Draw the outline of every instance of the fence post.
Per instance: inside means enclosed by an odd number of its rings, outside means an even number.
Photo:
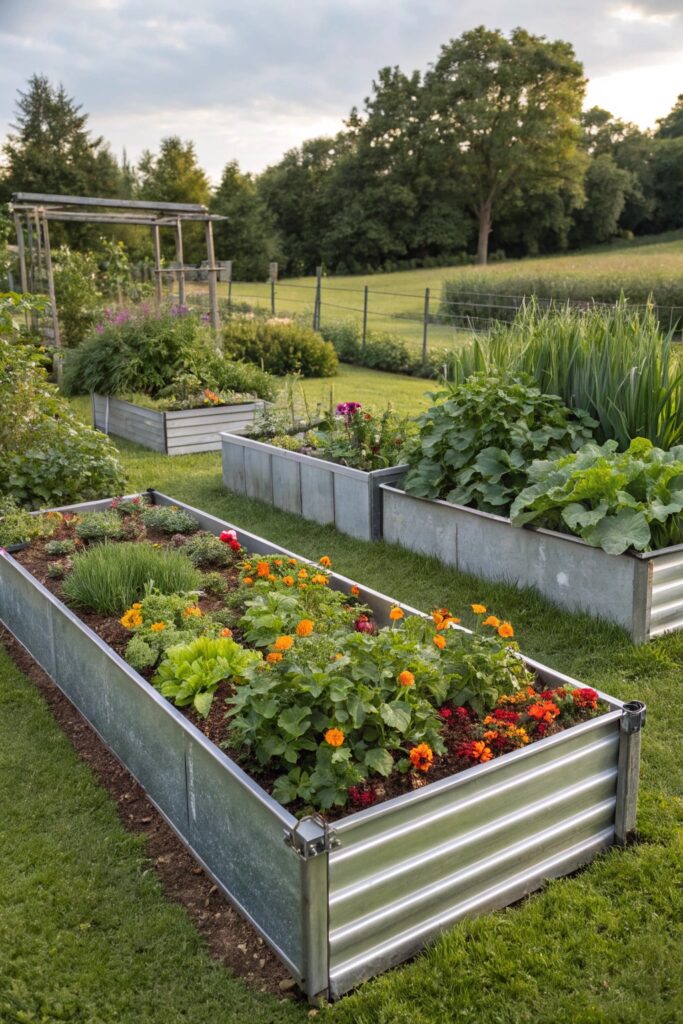
[[[363,355],[365,354],[366,348],[367,327],[368,309],[369,286],[365,284],[364,289],[363,322],[362,335],[362,343],[361,350]]]
[[[430,289],[428,286],[425,290],[424,306],[423,325],[422,352],[422,359],[423,367],[427,362],[427,350],[428,332],[429,316],[430,294]]]
[[[270,262],[269,266],[270,284],[271,311],[271,315],[275,317],[276,311],[275,291],[278,274],[278,262]]]
[[[316,287],[313,320],[313,329],[320,330],[321,303],[321,288],[322,266],[316,266]]]

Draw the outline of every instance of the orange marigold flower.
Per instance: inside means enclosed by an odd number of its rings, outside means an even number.
[[[163,631],[166,627],[166,623],[162,621],[151,623],[150,630],[154,632],[159,632]]]
[[[316,574],[312,576],[311,581],[314,584],[323,585],[327,585],[329,581],[327,577],[322,574]]]
[[[483,626],[490,626],[497,629],[501,625],[501,621],[497,617],[493,615],[489,615],[482,623]]]
[[[287,575],[282,578],[282,582],[287,586],[290,587],[294,585],[294,579],[291,575]]]
[[[198,606],[194,605],[195,606],[189,606],[184,609],[182,614],[185,618],[200,617],[202,616],[202,611]]]
[[[560,708],[554,702],[547,700],[539,700],[527,709],[527,714],[538,721],[543,721],[550,724],[560,713]]]
[[[264,561],[259,561],[257,564],[257,575],[260,577],[268,577],[270,573],[270,567],[268,562]]]
[[[324,554],[319,560],[319,564],[325,567],[331,567],[332,563],[330,558]]]
[[[296,566],[298,563],[297,559],[293,558],[289,558],[288,563],[289,565]]]
[[[389,618],[393,621],[400,621],[404,617],[404,613],[402,609],[398,607],[393,607],[389,614]]]
[[[252,577],[245,577],[243,581],[244,583],[248,585],[253,584],[253,582],[254,582]]]
[[[440,635],[434,635],[433,640],[434,644],[442,651],[446,646],[446,641],[444,637]]]
[[[324,737],[325,741],[330,745],[334,747],[339,747],[344,743],[345,735],[341,729],[335,728],[330,728],[325,732]]]
[[[294,641],[292,635],[281,635],[274,641],[273,647],[275,651],[286,651],[292,648]]]
[[[470,605],[472,610],[475,614],[486,614],[487,610],[486,606],[482,604],[474,603]]]
[[[282,653],[276,652],[270,652],[266,657],[266,661],[270,663],[275,663],[281,661],[283,657]]]
[[[307,579],[308,577],[308,572],[306,569],[302,568],[299,572],[298,574],[298,578],[301,579]]]
[[[360,594],[360,589],[357,585],[353,584],[351,588],[350,592],[354,597],[358,597]]]
[[[221,638],[222,637],[229,638],[233,636],[233,632],[230,628],[226,627],[227,628],[222,629],[220,633]]]
[[[276,559],[274,560],[274,564],[276,567],[280,567],[283,564],[281,559]]]
[[[415,682],[415,678],[413,673],[407,670],[403,670],[398,677],[399,684],[406,687],[413,686]]]
[[[514,636],[514,630],[512,626],[509,622],[503,622],[498,627],[497,631],[499,635],[503,638],[510,638]]]
[[[440,619],[440,621],[436,624],[436,628],[440,631],[449,628],[451,624],[458,624],[462,621],[459,618],[451,616],[447,616]]]
[[[252,564],[247,562],[244,562],[242,568],[247,571],[251,571],[252,569]]]
[[[303,619],[296,625],[296,634],[301,637],[306,637],[311,635],[314,629],[314,621],[307,619]]]
[[[272,574],[269,574],[267,578],[269,582],[276,582],[277,580],[277,576],[271,573]]]
[[[143,620],[138,608],[132,607],[126,611],[119,621],[126,629],[133,629],[141,625]]]
[[[432,765],[433,759],[433,753],[430,747],[426,743],[422,743],[410,750],[409,755],[410,760],[414,768],[425,773],[429,771]]]
[[[474,758],[482,763],[491,760],[493,756],[492,752],[483,741],[474,741],[472,748],[472,754]]]
[[[298,589],[303,591],[303,590],[307,589],[308,584],[302,583],[298,585]]]
[[[141,602],[135,602],[132,604],[132,608],[138,610],[136,609],[140,609],[142,606]]]

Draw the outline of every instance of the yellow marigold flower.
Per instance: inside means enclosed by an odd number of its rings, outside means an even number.
[[[434,644],[442,651],[446,646],[446,641],[444,637],[440,635],[434,635],[433,640]]]
[[[390,610],[389,616],[392,621],[399,621],[404,617],[404,613],[402,609],[398,607],[395,607]]]
[[[301,579],[307,579],[308,577],[308,572],[306,569],[302,568],[299,572],[298,574],[298,578]]]
[[[470,605],[472,610],[475,614],[486,614],[487,610],[486,606],[481,604],[474,603]]]
[[[323,585],[323,586],[328,584],[328,578],[322,574],[316,574],[312,576],[311,581],[314,584]]]
[[[276,582],[277,580],[277,576],[273,574],[269,574],[267,578],[269,582]]]
[[[497,629],[501,625],[501,621],[497,617],[493,615],[489,615],[482,623],[483,626],[490,626]]]
[[[415,681],[415,678],[413,673],[407,670],[403,670],[399,675],[398,680],[401,686],[409,687],[414,685]]]
[[[334,660],[339,660],[343,658],[345,656],[341,653],[339,652],[334,654]]]
[[[259,561],[257,564],[257,575],[260,577],[268,577],[270,573],[270,567],[268,562],[264,561]]]
[[[275,651],[285,651],[291,649],[294,642],[293,637],[289,635],[281,635],[274,641],[273,647]]]
[[[245,577],[243,581],[244,583],[248,585],[253,584],[253,582],[254,582],[252,577]]]
[[[293,586],[295,581],[291,575],[287,575],[282,578],[282,582],[289,587]]]
[[[134,607],[132,607],[126,611],[119,621],[125,628],[130,629],[136,628],[142,624],[142,617],[138,609]]]
[[[353,596],[358,597],[360,594],[360,588],[356,585],[355,584],[351,587],[350,591]]]
[[[306,637],[311,635],[314,629],[314,621],[307,619],[303,619],[296,625],[296,634],[301,637]]]
[[[298,585],[298,589],[303,591],[303,590],[307,589],[308,584],[302,583]]]
[[[298,563],[297,559],[293,558],[289,558],[288,563],[289,565],[296,566]]]
[[[247,562],[244,562],[242,568],[247,571],[251,571],[252,569],[252,564]]]
[[[233,632],[230,628],[226,627],[226,628],[222,629],[220,635],[220,636],[225,638],[229,638],[233,636]]]
[[[270,652],[266,657],[266,661],[270,663],[275,663],[281,661],[283,657],[282,653],[276,652]]]
[[[183,616],[187,618],[198,617],[202,617],[202,612],[200,608],[196,605],[186,607],[183,611]]]
[[[319,560],[319,564],[325,567],[331,567],[332,563],[330,558],[324,554]]]
[[[512,626],[509,622],[504,622],[500,624],[497,630],[499,635],[503,638],[510,638],[514,636],[514,630]]]
[[[163,631],[166,627],[166,623],[162,621],[151,623],[150,630],[154,632],[159,632]]]
[[[337,728],[330,728],[325,732],[324,737],[325,741],[330,745],[334,747],[340,747],[344,742],[345,736],[342,730]]]

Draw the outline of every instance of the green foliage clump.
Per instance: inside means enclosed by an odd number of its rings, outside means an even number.
[[[75,544],[73,540],[67,538],[63,540],[51,540],[46,543],[45,548],[46,555],[52,556],[60,556],[72,554],[75,549]]]
[[[152,682],[163,695],[171,699],[179,708],[191,705],[202,718],[209,714],[215,691],[223,680],[240,680],[254,663],[261,660],[261,656],[255,652],[246,650],[230,638],[222,637],[212,638],[201,635],[190,644],[169,648]]]
[[[108,511],[82,513],[75,527],[75,531],[80,540],[93,541],[110,539],[112,540],[120,538],[123,533],[123,524],[116,511]]]
[[[597,441],[616,440],[623,451],[635,437],[646,437],[656,446],[667,449],[683,441],[683,373],[672,348],[673,336],[660,330],[654,309],[633,312],[623,300],[616,307],[575,310],[563,308],[540,309],[534,301],[521,310],[511,326],[497,325],[486,339],[475,339],[472,344],[452,354],[451,369],[455,382],[463,382],[476,373],[497,373],[528,374],[545,395],[559,395],[568,407],[585,411],[597,422],[594,433]]]
[[[418,418],[419,437],[409,441],[404,450],[410,468],[405,480],[405,491],[416,496],[438,498],[492,512],[505,513],[517,495],[527,484],[527,468],[533,459],[559,456],[577,448],[590,439],[593,421],[582,412],[571,412],[558,397],[543,394],[526,379],[496,374],[475,374],[462,384],[448,385],[446,390],[434,395],[437,403]]]
[[[232,552],[229,546],[210,533],[201,532],[190,538],[182,547],[183,552],[193,564],[201,568],[210,567],[223,568],[230,564]],[[171,532],[185,532],[172,530]]]
[[[142,510],[141,519],[144,525],[148,529],[170,535],[175,534],[190,534],[196,532],[199,528],[199,523],[191,514],[175,506],[152,506]]]
[[[199,572],[180,551],[154,547],[148,542],[121,542],[113,544],[106,541],[73,558],[73,569],[64,586],[64,595],[76,605],[105,614],[120,615],[144,594],[146,588],[151,582],[161,593],[168,594],[198,590],[201,578]]]
[[[97,321],[102,304],[103,296],[98,286],[98,264],[94,253],[74,251],[67,246],[61,246],[56,252],[54,258],[54,284],[62,344],[69,349],[79,346]]]
[[[47,567],[46,573],[49,578],[58,579],[63,579],[71,569],[71,563],[68,559],[61,561],[55,561],[50,563]]]
[[[683,542],[683,446],[678,446],[667,452],[654,448],[648,440],[637,437],[624,453],[618,453],[616,441],[608,441],[602,446],[588,443],[577,452],[558,459],[533,462],[529,470],[530,485],[521,492],[512,505],[511,516],[513,524],[520,526],[531,523],[578,534],[588,543],[616,555],[630,549],[642,551],[666,547]]]
[[[10,496],[0,496],[0,547],[8,546],[27,542],[39,534],[39,523],[36,517],[31,516],[29,512],[19,507],[15,500]]]
[[[425,363],[420,355],[411,350],[400,336],[370,329],[366,331],[365,346],[362,341],[362,326],[354,321],[330,321],[321,326],[320,331],[323,337],[332,343],[339,358],[343,362],[383,371],[431,378],[438,377],[445,359],[444,353],[433,350],[429,352]]]
[[[98,498],[122,490],[124,481],[114,446],[105,436],[82,423],[59,394],[56,387],[48,383],[40,354],[31,347],[14,341],[0,326],[0,493],[12,494],[21,505],[36,508]]]
[[[190,643],[199,635],[216,636],[223,626],[214,615],[203,615],[197,603],[197,592],[184,592],[165,594],[150,583],[146,586],[144,598],[122,616],[127,628],[134,632],[125,652],[126,660],[138,670],[154,666],[165,651],[171,647]],[[204,578],[200,583],[204,590]]]
[[[225,354],[230,357],[261,365],[265,371],[281,376],[296,372],[305,377],[322,377],[333,376],[337,369],[337,357],[332,345],[324,340],[322,336],[311,328],[295,322],[261,321],[255,319],[249,321],[236,319],[228,322],[222,329],[222,341]]]

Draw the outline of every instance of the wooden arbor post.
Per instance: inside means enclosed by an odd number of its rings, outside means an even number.
[[[208,278],[210,309],[210,318],[211,326],[216,330],[220,327],[218,311],[217,290],[217,284],[218,268],[216,267],[212,222],[208,217],[205,223],[206,242],[208,265]]]
[[[42,222],[44,243],[45,263],[48,293],[51,307],[54,345],[56,349],[55,368],[57,380],[61,385],[63,369],[61,347],[61,340],[55,291],[48,222],[44,209],[41,216]],[[37,215],[38,226],[41,226]]]
[[[178,278],[178,288],[179,304],[183,307],[186,303],[186,296],[183,249],[182,225],[180,218],[177,218],[175,226],[176,261],[179,265]]]
[[[24,232],[19,213],[14,210],[13,217],[17,241],[19,260],[21,290],[23,294],[28,292],[28,286]]]
[[[153,224],[152,229],[155,267],[154,271],[155,279],[155,293],[157,306],[161,306],[162,296],[161,263],[160,229],[158,224]]]

